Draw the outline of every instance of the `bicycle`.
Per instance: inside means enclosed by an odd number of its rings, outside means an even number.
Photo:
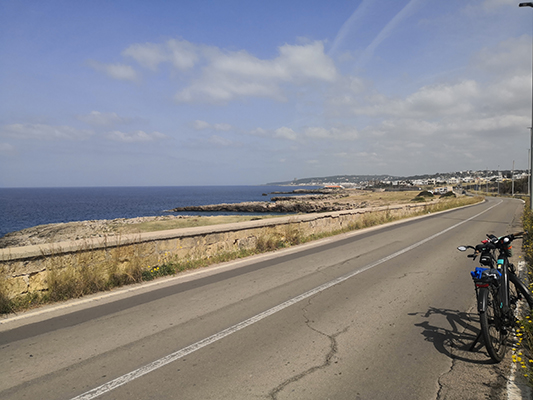
[[[517,275],[513,264],[508,261],[512,254],[511,244],[514,240],[523,236],[524,232],[507,235],[499,238],[491,234],[487,234],[488,239],[475,246],[458,246],[458,251],[475,250],[467,257],[475,259],[479,255],[479,262],[482,267],[477,267],[471,274],[474,281],[477,299],[477,308],[480,318],[481,330],[470,348],[471,351],[482,336],[489,356],[496,364],[504,358],[507,348],[507,341],[510,334],[517,323],[517,319],[533,308],[533,296],[526,286]],[[527,305],[519,301],[523,299],[527,301]]]

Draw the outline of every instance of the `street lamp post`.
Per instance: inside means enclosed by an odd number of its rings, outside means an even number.
[[[500,167],[498,164],[498,178],[497,176],[496,180],[498,183],[498,196],[500,196]]]
[[[532,172],[533,166],[533,52],[532,54],[532,114],[531,121],[532,121],[530,129],[530,156],[529,163],[530,167],[529,176],[529,182],[528,180],[530,191],[530,207],[533,212],[533,176]],[[529,7],[533,8],[533,2],[522,2],[524,3],[519,3],[519,7]]]

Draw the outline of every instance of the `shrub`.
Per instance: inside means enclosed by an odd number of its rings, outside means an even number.
[[[8,294],[8,290],[6,276],[6,272],[0,267],[0,315],[10,313],[14,311],[13,306]]]
[[[453,191],[449,191],[445,193],[440,196],[440,198],[446,198],[451,197],[455,198],[456,196],[454,192]]]

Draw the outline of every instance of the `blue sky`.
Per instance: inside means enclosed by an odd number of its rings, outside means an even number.
[[[530,134],[533,8],[519,8],[516,0],[454,0],[431,2],[421,0],[297,1],[156,1],[50,1],[0,0],[0,187],[77,186],[212,185],[251,184],[339,174],[387,174],[403,176],[471,169],[497,169],[527,169]]]

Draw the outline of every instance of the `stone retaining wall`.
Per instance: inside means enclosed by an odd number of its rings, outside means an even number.
[[[346,228],[369,213],[390,213],[391,217],[405,217],[416,213],[428,203],[342,211],[292,216],[230,224],[178,229],[105,238],[80,240],[67,242],[0,249],[0,277],[7,286],[9,295],[14,296],[31,292],[47,290],[47,274],[53,268],[60,269],[70,266],[77,268],[105,268],[112,264],[117,269],[132,263],[139,263],[144,267],[160,265],[172,257],[189,258],[212,256],[218,253],[250,248],[254,248],[260,238],[275,235],[281,237],[290,230],[296,229],[304,236],[331,232]]]

